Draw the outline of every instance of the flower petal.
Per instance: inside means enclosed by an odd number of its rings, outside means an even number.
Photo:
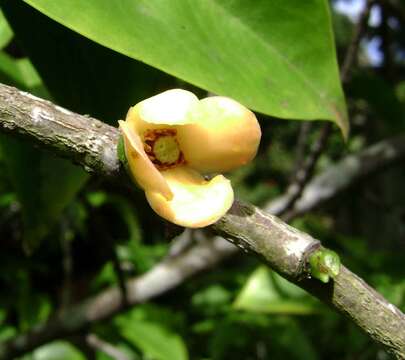
[[[181,226],[194,228],[207,226],[217,221],[226,213],[233,203],[233,190],[231,186],[230,181],[221,175],[215,177],[209,181],[205,180],[202,176],[193,170],[186,167],[170,169],[162,173],[174,195],[172,200],[167,200],[159,193],[151,191],[146,191],[146,196],[149,203],[154,210],[162,217],[172,222]]]
[[[142,136],[145,131],[153,129],[166,128],[173,126],[186,124],[193,120],[189,115],[194,108],[199,106],[199,100],[194,94],[188,91],[180,89],[172,89],[147,99],[137,104],[133,107],[129,109],[126,119],[134,128],[137,133]]]
[[[221,172],[228,171],[245,164],[252,160],[256,154],[261,136],[261,132],[259,124],[254,114],[244,106],[229,98],[216,96],[207,98],[200,101],[200,106],[194,108],[191,114],[191,123],[178,128],[177,138],[186,160],[187,164],[198,171],[205,172]]]
[[[159,194],[168,200],[172,199],[173,194],[161,173],[157,170],[144,151],[142,142],[138,134],[133,130],[129,124],[123,121],[119,121],[119,125],[124,139],[126,157],[133,177],[142,189],[146,191],[152,191]]]

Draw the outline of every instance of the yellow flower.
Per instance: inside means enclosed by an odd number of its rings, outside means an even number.
[[[229,180],[220,174],[207,181],[203,175],[228,171],[249,162],[256,154],[261,135],[260,127],[254,114],[246,108],[232,99],[224,97],[209,97],[200,101],[193,93],[179,89],[172,89],[145,100],[130,108],[125,121],[118,121],[124,140],[126,158],[132,175],[137,184],[144,190],[149,204],[159,215],[173,223],[186,227],[203,227],[214,223],[228,211],[233,201],[233,190]]]

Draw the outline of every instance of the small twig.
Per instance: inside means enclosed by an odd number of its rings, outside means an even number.
[[[367,0],[367,1],[363,10],[361,13],[353,34],[352,39],[345,56],[343,63],[341,67],[341,81],[346,84],[349,80],[350,71],[356,63],[357,59],[358,52],[361,40],[365,33],[367,29],[368,21],[370,15],[371,9],[375,2],[375,0]]]
[[[97,351],[100,351],[104,353],[110,357],[115,360],[130,360],[130,357],[129,357],[122,351],[116,347],[109,343],[101,339],[95,334],[88,334],[86,337],[86,342],[88,346]]]
[[[170,258],[178,256],[183,253],[187,250],[195,244],[194,235],[195,230],[191,229],[185,229],[181,236],[179,236],[173,239],[170,247],[166,256],[166,258]]]
[[[305,161],[296,173],[294,182],[288,187],[287,194],[289,196],[289,200],[285,203],[285,207],[282,212],[283,219],[289,219],[289,212],[293,207],[295,203],[301,196],[305,186],[310,179],[313,173],[318,159],[322,153],[325,147],[331,131],[332,127],[330,123],[327,123],[321,128],[320,133],[318,138],[311,148],[311,150]]]
[[[332,199],[339,193],[376,172],[405,159],[405,135],[401,135],[390,139],[387,139],[366,148],[358,153],[347,156],[335,165],[329,167],[320,174],[316,176],[306,185],[300,198],[289,213],[289,219],[311,211],[321,204],[325,203]],[[285,207],[285,203],[289,200],[287,193],[272,201],[265,209],[272,214],[280,214]]]

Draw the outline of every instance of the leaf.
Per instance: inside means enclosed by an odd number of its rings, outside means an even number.
[[[12,31],[7,22],[5,18],[1,9],[0,10],[0,49],[4,48],[10,41],[13,35]]]
[[[85,360],[85,356],[71,344],[65,341],[55,341],[42,346],[35,350],[32,354],[32,356],[28,355],[24,356],[22,360],[28,359],[26,360]]]
[[[7,84],[20,87],[20,89],[23,85],[22,75],[16,61],[3,51],[0,51],[0,81]]]
[[[134,311],[124,316],[116,317],[115,321],[119,328],[120,333],[124,338],[137,347],[149,358],[159,360],[170,360],[174,359],[179,360],[187,360],[188,356],[186,347],[181,337],[175,333],[170,331],[161,324],[141,319],[140,319]]]
[[[346,137],[348,132],[347,114],[344,97],[340,84],[329,11],[327,0],[299,0],[279,1],[258,0],[251,2],[243,0],[173,0],[169,1],[153,0],[125,0],[115,1],[105,0],[91,1],[69,0],[50,1],[46,0],[23,0],[58,22],[103,45],[135,59],[139,60],[217,94],[230,96],[257,111],[282,118],[290,118],[310,120],[319,119],[335,121]]]
[[[217,309],[224,305],[228,304],[231,297],[230,293],[224,287],[217,284],[213,284],[205,288],[198,291],[193,295],[191,300],[193,305],[205,309],[210,308]]]
[[[259,312],[275,314],[306,315],[318,312],[319,305],[315,304],[309,296],[303,290],[292,284],[267,268],[268,267],[261,266],[254,271],[247,281],[233,304],[234,308],[246,311],[255,312]]]
[[[3,51],[0,51],[0,82],[17,87],[23,90],[28,90],[43,98],[50,98],[50,96],[43,84],[42,81],[37,72],[28,58],[15,59]]]
[[[0,309],[0,340],[1,342],[5,341],[10,338],[16,335],[16,329],[6,324],[4,320],[6,319],[7,313],[4,309]]]

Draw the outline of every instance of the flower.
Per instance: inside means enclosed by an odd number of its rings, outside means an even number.
[[[156,213],[171,222],[186,227],[203,227],[214,223],[228,211],[233,201],[233,190],[229,180],[222,175],[217,175],[207,181],[203,174],[223,173],[248,163],[256,154],[261,135],[260,127],[254,114],[236,101],[225,97],[209,97],[200,101],[193,93],[180,89],[169,90],[145,100],[130,108],[125,121],[118,121],[123,136],[126,156],[130,171],[135,181],[145,192],[147,200]]]

